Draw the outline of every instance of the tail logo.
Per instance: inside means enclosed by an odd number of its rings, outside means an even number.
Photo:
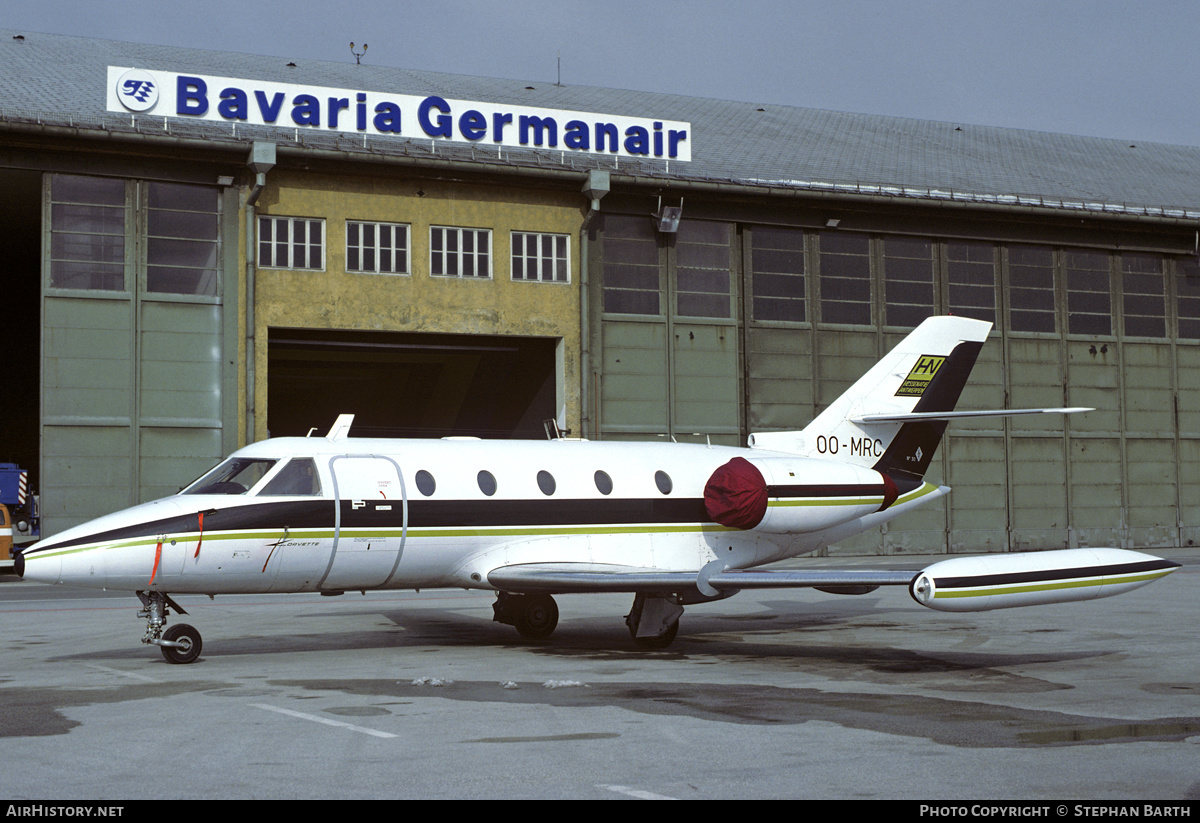
[[[903,381],[894,396],[921,397],[934,376],[945,360],[946,356],[921,355],[908,375]]]

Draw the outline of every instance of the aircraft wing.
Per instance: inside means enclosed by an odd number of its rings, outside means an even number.
[[[739,570],[702,569],[698,572],[674,572],[634,567],[581,563],[536,563],[501,567],[490,572],[487,579],[493,586],[513,593],[666,592],[695,587],[706,593],[705,585],[716,592],[749,589],[785,588],[858,589],[887,585],[908,586],[920,571],[857,570]]]
[[[832,593],[863,594],[882,586],[906,586],[918,604],[941,611],[976,611],[1107,597],[1135,589],[1180,569],[1180,563],[1125,549],[1095,548],[950,557],[918,571],[859,569],[770,570],[766,569],[729,570],[717,559],[698,571],[678,572],[642,568],[581,563],[538,563],[507,566],[493,570],[487,577],[492,586],[514,593],[650,592],[687,594],[693,589],[710,598],[744,589],[813,588]]]

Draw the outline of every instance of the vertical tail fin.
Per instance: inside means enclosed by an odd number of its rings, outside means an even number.
[[[947,424],[942,420],[864,422],[862,418],[869,415],[897,415],[953,411],[992,324],[963,317],[944,316],[928,318],[800,432],[779,432],[752,435],[752,447],[778,449],[869,466],[896,479],[919,480],[928,468]]]

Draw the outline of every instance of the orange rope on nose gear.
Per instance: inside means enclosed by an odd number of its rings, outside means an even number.
[[[147,585],[152,585],[156,576],[160,564],[162,547],[162,540],[159,540],[156,546],[155,559],[151,577]]]
[[[198,512],[199,522],[199,539],[194,554],[194,558],[198,558],[203,538],[203,530],[204,512]]]

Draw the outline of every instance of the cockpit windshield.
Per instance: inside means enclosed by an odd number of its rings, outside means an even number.
[[[180,494],[219,494],[236,495],[245,494],[249,489],[253,488],[278,461],[274,459],[230,458],[184,489]]]

